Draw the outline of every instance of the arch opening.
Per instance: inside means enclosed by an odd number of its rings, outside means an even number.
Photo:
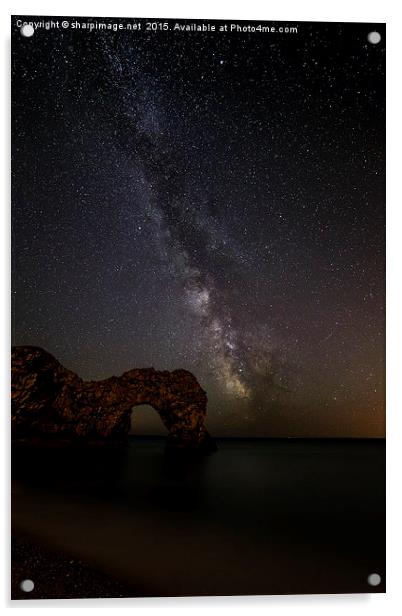
[[[168,436],[168,431],[166,427],[163,423],[159,414],[151,405],[146,404],[142,404],[131,407],[129,435],[138,436],[144,435],[145,436]]]

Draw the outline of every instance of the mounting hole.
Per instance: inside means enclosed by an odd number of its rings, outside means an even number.
[[[374,45],[378,44],[381,40],[381,36],[379,32],[375,31],[371,31],[367,36],[368,42]]]
[[[34,588],[34,583],[33,581],[29,579],[26,579],[21,582],[20,587],[23,592],[31,592]]]
[[[24,24],[20,29],[20,32],[23,37],[29,37],[33,36],[34,32],[34,29],[32,25],[28,24]]]
[[[376,573],[373,573],[369,575],[367,579],[368,584],[372,586],[378,586],[381,582],[381,577],[380,575]]]

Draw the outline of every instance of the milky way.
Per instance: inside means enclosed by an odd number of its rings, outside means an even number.
[[[12,77],[13,137],[13,343],[42,345],[84,378],[102,378],[137,366],[161,369],[187,368],[196,375],[209,397],[209,426],[218,434],[376,436],[384,434],[384,29],[383,25],[299,23],[297,33],[280,35],[198,32],[91,32],[37,30],[32,38],[23,38],[13,24]],[[372,46],[366,38],[371,29],[382,33],[381,43]]]

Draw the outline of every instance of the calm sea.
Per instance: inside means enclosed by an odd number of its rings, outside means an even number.
[[[183,458],[166,454],[164,438],[130,437],[128,446],[121,449],[14,449],[12,471],[13,479],[12,521],[15,532],[22,531],[47,546],[81,559],[102,571],[134,585],[145,596],[385,592],[385,440],[327,439],[218,439],[218,451],[201,458]],[[384,581],[379,586],[370,588],[366,578],[372,573],[379,573]]]

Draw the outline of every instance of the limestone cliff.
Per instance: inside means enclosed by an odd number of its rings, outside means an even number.
[[[126,436],[130,428],[130,418],[133,406],[147,404],[156,410],[169,433],[168,444],[179,448],[214,449],[214,444],[205,427],[207,396],[195,377],[187,370],[158,371],[153,368],[129,370],[120,376],[98,381],[84,381],[72,371],[66,369],[49,353],[39,347],[21,346],[12,348],[12,437],[16,440],[34,440],[49,439],[71,442],[103,443],[119,441]]]

